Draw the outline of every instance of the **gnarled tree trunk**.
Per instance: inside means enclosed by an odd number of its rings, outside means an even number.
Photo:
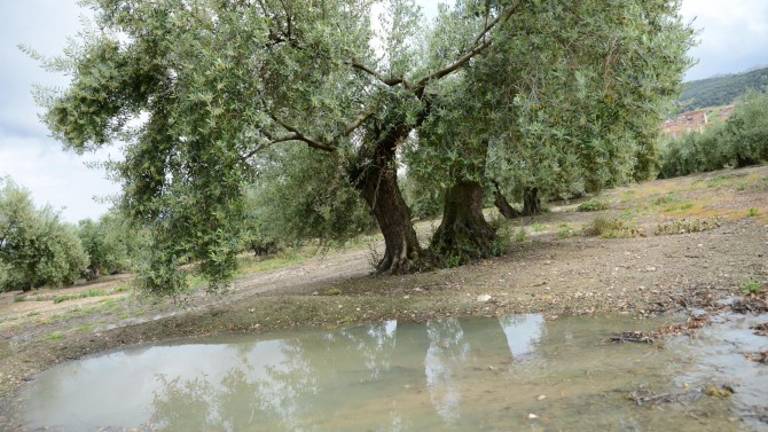
[[[538,188],[534,187],[532,188],[525,188],[523,192],[523,214],[527,216],[531,216],[539,214],[542,212],[542,208],[539,193]]]
[[[483,188],[479,183],[472,181],[461,181],[447,190],[445,197],[445,204],[442,222],[433,236],[430,248],[435,257],[441,259],[445,263],[457,265],[476,259],[488,257],[494,255],[494,242],[496,238],[495,232],[485,219],[483,213]]]
[[[402,274],[418,270],[422,267],[422,250],[412,223],[410,211],[402,195],[398,185],[395,158],[396,146],[410,133],[411,127],[400,125],[382,132],[374,131],[369,135],[377,137],[375,141],[361,147],[356,165],[349,174],[354,185],[370,208],[384,237],[386,250],[383,257],[376,267],[376,273]]]
[[[494,180],[494,204],[497,208],[502,216],[508,219],[516,218],[522,216],[522,213],[510,205],[506,198],[501,191],[500,186]]]
[[[418,261],[421,256],[421,249],[411,221],[410,212],[403,198],[397,183],[396,171],[393,167],[370,166],[366,170],[358,185],[359,191],[372,210],[384,237],[386,249],[383,257],[376,267],[376,272],[383,273],[401,274],[416,270],[419,265]]]

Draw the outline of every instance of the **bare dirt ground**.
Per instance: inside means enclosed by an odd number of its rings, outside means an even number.
[[[130,276],[120,276],[75,288],[43,290],[28,294],[10,293],[0,294],[0,426],[11,425],[15,390],[35,373],[58,362],[130,344],[163,339],[200,336],[224,332],[257,332],[300,326],[333,326],[386,319],[421,321],[437,317],[542,312],[550,318],[566,314],[594,314],[621,313],[641,317],[685,308],[696,298],[720,299],[739,294],[748,283],[768,284],[768,165],[644,183],[610,190],[597,197],[608,209],[596,212],[577,212],[579,202],[559,203],[541,216],[512,221],[503,231],[510,241],[508,254],[466,266],[405,276],[370,277],[371,246],[381,248],[379,238],[361,239],[344,249],[331,251],[320,257],[302,253],[260,261],[245,259],[243,273],[226,293],[211,294],[199,288],[181,302],[164,299],[147,299],[129,287]],[[580,232],[597,218],[622,220],[630,229],[619,233],[619,238],[587,237]],[[677,220],[718,222],[702,233],[673,228],[674,235],[654,235],[659,226]],[[418,223],[418,233],[427,241],[438,220]]]

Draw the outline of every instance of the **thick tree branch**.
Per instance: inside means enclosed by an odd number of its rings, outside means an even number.
[[[473,44],[474,48],[462,55],[457,60],[443,68],[419,80],[414,87],[416,93],[422,93],[425,86],[431,81],[438,80],[454,72],[462,67],[473,58],[477,55],[481,53],[491,45],[493,41],[492,39],[485,39],[486,35],[501,22],[506,22],[519,8],[521,1],[518,1],[508,9],[500,14],[487,25],[475,39]]]
[[[462,67],[474,57],[486,50],[492,43],[492,39],[486,37],[492,29],[502,22],[506,22],[519,8],[521,0],[486,24],[473,43],[474,48],[466,52],[452,63],[437,71],[419,80],[415,86],[411,85],[404,77],[394,77],[388,78],[371,68],[354,59],[344,62],[349,66],[367,74],[384,84],[391,87],[402,85],[416,94],[419,98],[423,98],[426,85],[433,80],[438,80],[456,71]],[[270,142],[260,145],[244,156],[242,160],[247,160],[266,146],[283,142],[300,141],[313,148],[328,152],[335,152],[336,148],[304,134],[296,128],[282,121],[272,114],[269,115],[277,124],[292,133],[281,137],[274,137],[267,133],[263,132]],[[344,128],[343,136],[349,136],[375,113],[375,106],[363,112]],[[424,120],[431,107],[427,106],[422,112],[419,123]],[[398,130],[397,135],[401,135],[402,131]],[[390,141],[397,142],[399,138]],[[413,128],[407,128],[409,132]]]
[[[377,79],[377,80],[390,87],[402,84],[407,88],[408,84],[404,78],[400,77],[386,78],[380,73],[361,63],[356,60],[351,60],[344,62],[353,68],[366,73]]]
[[[336,148],[333,146],[312,138],[301,132],[296,128],[280,120],[272,114],[269,116],[279,125],[292,133],[277,137],[265,130],[260,131],[269,141],[259,145],[251,151],[241,157],[243,161],[248,160],[260,151],[265,148],[272,145],[285,142],[296,141],[304,142],[309,146],[327,152],[335,152]],[[340,137],[350,135],[376,112],[373,108],[363,112],[345,127],[343,133]]]
[[[272,114],[270,114],[270,117],[283,128],[293,133],[292,134],[276,139],[271,143],[279,142],[294,141],[300,141],[305,142],[310,147],[329,152],[337,151],[335,147],[309,137],[301,132],[296,128],[282,121]]]
[[[344,136],[348,136],[350,135],[367,120],[375,113],[375,106],[363,112],[356,118],[345,127],[344,132]]]
[[[438,80],[454,72],[459,69],[475,56],[483,51],[491,45],[491,41],[487,40],[466,53],[460,57],[453,63],[423,78],[416,84],[415,88],[421,90],[431,81]]]

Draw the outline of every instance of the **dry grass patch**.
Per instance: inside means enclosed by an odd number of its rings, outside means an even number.
[[[629,238],[633,237],[644,236],[642,229],[638,227],[637,223],[618,218],[611,218],[597,217],[591,223],[583,229],[583,234],[587,236],[598,236],[602,238]]]
[[[720,225],[719,221],[715,219],[684,218],[663,222],[657,225],[655,235],[670,235],[691,233],[700,232],[711,230],[719,227]]]

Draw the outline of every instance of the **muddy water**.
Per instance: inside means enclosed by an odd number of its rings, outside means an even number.
[[[387,322],[329,332],[311,331],[261,337],[225,337],[132,349],[61,365],[42,374],[24,391],[24,415],[29,429],[46,427],[57,431],[137,430],[194,431],[555,431],[689,431],[768,430],[754,414],[761,405],[768,405],[767,371],[733,354],[732,338],[751,348],[765,341],[745,340],[744,321],[695,340],[675,339],[663,350],[655,346],[605,343],[609,334],[618,330],[656,327],[664,321],[633,321],[623,318],[569,318],[547,321],[538,315],[521,315],[496,319],[448,320],[421,325]],[[638,388],[657,393],[695,393],[684,401],[640,407],[626,397]],[[723,399],[703,396],[692,389],[721,381],[731,383],[737,391],[733,398]]]

